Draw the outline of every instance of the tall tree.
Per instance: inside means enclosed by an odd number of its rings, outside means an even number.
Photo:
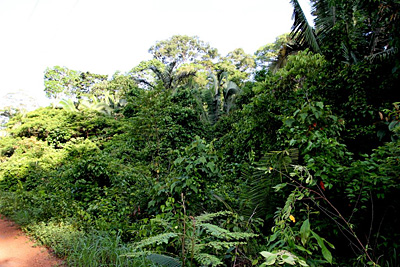
[[[83,72],[69,69],[65,67],[56,66],[52,68],[47,68],[45,71],[44,78],[45,92],[47,97],[59,100],[62,98],[66,98],[70,97],[79,99],[86,95],[94,96],[98,96],[104,93],[105,88],[105,84],[107,81],[108,76],[106,75],[96,74],[88,72]]]
[[[190,77],[194,76],[198,70],[210,67],[213,63],[213,61],[218,55],[217,49],[210,47],[210,45],[200,40],[197,36],[191,37],[184,35],[175,35],[169,39],[158,42],[148,50],[153,55],[153,59],[148,61],[144,61],[131,71],[132,78],[146,87],[154,87],[158,84],[160,84],[166,89],[170,89],[175,87]]]
[[[219,76],[223,73],[228,74],[227,79],[234,82],[238,84],[242,84],[249,79],[251,74],[254,70],[255,66],[255,56],[245,53],[242,48],[238,48],[228,53],[226,57],[221,57],[218,63],[214,65],[213,69],[215,69],[216,75]]]
[[[65,97],[69,97],[74,95],[76,90],[75,87],[76,82],[79,78],[79,74],[77,71],[71,70],[65,67],[55,66],[52,68],[46,68],[44,75],[44,82],[45,88],[44,90],[48,98],[52,98],[58,100]]]

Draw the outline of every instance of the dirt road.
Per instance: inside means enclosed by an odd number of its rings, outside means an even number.
[[[34,247],[34,243],[28,239],[18,227],[12,222],[6,219],[0,215],[0,267],[43,267],[62,266],[62,261],[52,256],[46,248],[40,247]]]

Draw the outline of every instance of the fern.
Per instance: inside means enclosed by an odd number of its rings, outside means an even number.
[[[152,245],[159,245],[164,243],[167,244],[170,238],[173,238],[178,236],[178,234],[174,233],[164,233],[154,236],[150,237],[139,242],[134,244],[133,247],[136,250]]]
[[[232,211],[222,211],[214,213],[204,214],[193,218],[185,215],[179,220],[183,222],[183,229],[175,227],[171,227],[170,223],[161,219],[153,219],[152,222],[160,223],[168,233],[165,233],[150,237],[132,245],[134,251],[124,256],[133,257],[144,257],[153,262],[162,266],[167,266],[178,267],[190,262],[191,264],[195,263],[204,266],[217,266],[223,264],[221,260],[216,256],[222,252],[224,254],[230,249],[246,244],[245,239],[259,236],[255,234],[242,232],[232,232],[209,222],[219,217],[234,215]],[[182,247],[182,251],[180,257],[181,261],[177,260],[178,256],[173,255],[171,256],[155,253],[143,248],[154,245],[168,244],[173,239],[173,247],[177,248]],[[212,250],[217,254],[212,255]],[[139,250],[144,249],[144,251]]]
[[[200,263],[203,266],[216,266],[221,265],[223,264],[221,260],[216,257],[216,256],[204,253],[200,253],[195,256],[196,261]]]
[[[214,248],[212,249],[219,250],[224,250],[241,245],[245,245],[247,243],[243,241],[226,242],[228,241],[212,241],[207,243],[197,245],[196,248],[199,251],[207,247]]]
[[[202,223],[198,225],[203,228],[209,233],[214,236],[220,239],[231,240],[235,240],[249,238],[257,236],[256,234],[241,232],[231,232],[227,230],[212,224],[206,223]]]
[[[208,213],[195,217],[196,222],[199,223],[208,222],[216,218],[221,216],[232,215],[233,213],[229,211],[219,211],[221,212],[212,213]]]

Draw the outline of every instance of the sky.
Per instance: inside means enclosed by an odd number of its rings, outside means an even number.
[[[167,39],[174,35],[182,35],[197,36],[218,50],[222,56],[237,48],[243,48],[246,53],[252,54],[263,45],[273,42],[278,35],[289,32],[293,22],[291,18],[293,10],[289,0],[81,0],[0,0],[0,97],[11,92],[22,91],[34,97],[43,105],[49,102],[45,99],[43,76],[46,68],[58,65],[71,69],[111,75],[117,71],[127,72],[144,60],[150,59],[149,48],[158,41]],[[309,0],[299,0],[305,12],[309,14]]]

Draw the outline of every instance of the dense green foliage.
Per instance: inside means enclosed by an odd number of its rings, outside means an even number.
[[[297,1],[292,0],[295,16],[294,31],[259,49],[254,57],[237,48],[225,57],[196,37],[176,36],[151,46],[152,60],[143,62],[126,74],[116,73],[110,80],[105,76],[56,67],[46,70],[45,79],[47,96],[55,98],[66,97],[59,107],[40,108],[26,114],[15,114],[7,125],[8,136],[0,138],[0,212],[14,219],[73,266],[257,266],[261,265],[340,266],[397,266],[399,261],[399,221],[400,125],[399,100],[398,28],[399,20],[399,5],[397,1],[381,2],[312,1],[316,17],[315,29],[308,24]]]

